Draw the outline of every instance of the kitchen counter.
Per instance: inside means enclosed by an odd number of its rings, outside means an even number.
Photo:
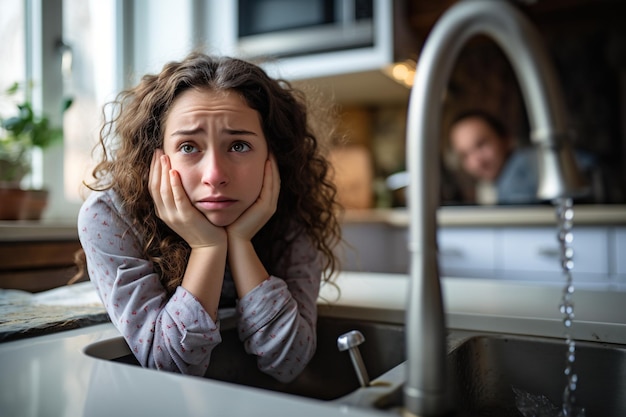
[[[52,221],[33,221],[22,220],[18,221],[0,221],[0,242],[29,241],[64,240],[78,240],[78,235],[76,222],[62,221],[64,222]]]
[[[364,417],[390,414],[224,383],[206,379],[156,371],[89,357],[83,351],[89,344],[119,336],[117,330],[109,323],[8,342],[0,343],[0,361],[2,365],[0,396],[0,416],[108,416],[112,415],[191,416],[316,416]],[[560,288],[510,282],[444,278],[443,287],[449,328],[466,329],[562,337],[563,331],[557,308],[560,298]],[[339,317],[355,317],[402,323],[404,316],[404,305],[408,280],[406,275],[342,273],[335,282],[342,292],[338,300],[337,288],[331,285],[323,285],[319,305],[320,315]],[[581,289],[575,293],[576,317],[573,332],[576,338],[613,343],[626,343],[626,293]]]
[[[82,282],[71,285],[65,285],[54,289],[36,293],[31,293],[27,291],[7,289],[0,289],[0,342],[53,333],[110,321],[105,309],[94,289],[92,282]]]
[[[538,205],[534,206],[449,206],[441,207],[438,212],[438,221],[440,226],[539,226],[555,224],[555,209],[549,205]],[[626,225],[626,205],[574,205],[574,225]],[[405,208],[391,209],[351,210],[346,211],[343,217],[343,223],[384,223],[392,226],[407,227],[409,223],[409,213]]]
[[[553,207],[546,205],[539,206],[447,206],[439,208],[438,219],[440,226],[510,226],[551,225],[555,224],[555,216]],[[45,221],[0,221],[0,241],[12,241],[62,239],[73,240],[78,238],[75,222],[67,222]],[[626,205],[575,205],[575,225],[626,225]],[[385,223],[393,226],[404,227],[408,226],[408,211],[404,208],[388,209],[347,210],[342,217],[343,223]]]

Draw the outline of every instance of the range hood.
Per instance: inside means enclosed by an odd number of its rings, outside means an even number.
[[[293,81],[294,86],[307,90],[319,91],[322,95],[341,105],[399,105],[408,103],[410,89],[394,80],[386,74],[385,68],[325,76]]]

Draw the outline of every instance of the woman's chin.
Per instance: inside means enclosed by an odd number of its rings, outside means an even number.
[[[210,213],[206,215],[207,219],[216,227],[227,227],[235,221],[238,216],[235,216],[231,214],[219,213]]]

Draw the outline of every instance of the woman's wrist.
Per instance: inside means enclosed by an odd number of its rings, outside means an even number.
[[[260,260],[251,241],[243,239],[238,239],[229,239],[228,248],[228,257],[230,268],[237,291],[240,299],[262,282],[269,278],[269,274]]]
[[[217,320],[217,311],[222,288],[224,272],[226,264],[226,257],[227,249],[226,245],[216,245],[214,246],[204,246],[192,248],[181,285],[188,291],[198,299],[213,320]]]

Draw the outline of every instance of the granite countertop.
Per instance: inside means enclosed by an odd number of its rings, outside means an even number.
[[[24,291],[8,289],[0,289],[0,342],[35,336],[108,322],[109,318],[101,302],[97,296],[91,282],[82,282],[35,294]]]

